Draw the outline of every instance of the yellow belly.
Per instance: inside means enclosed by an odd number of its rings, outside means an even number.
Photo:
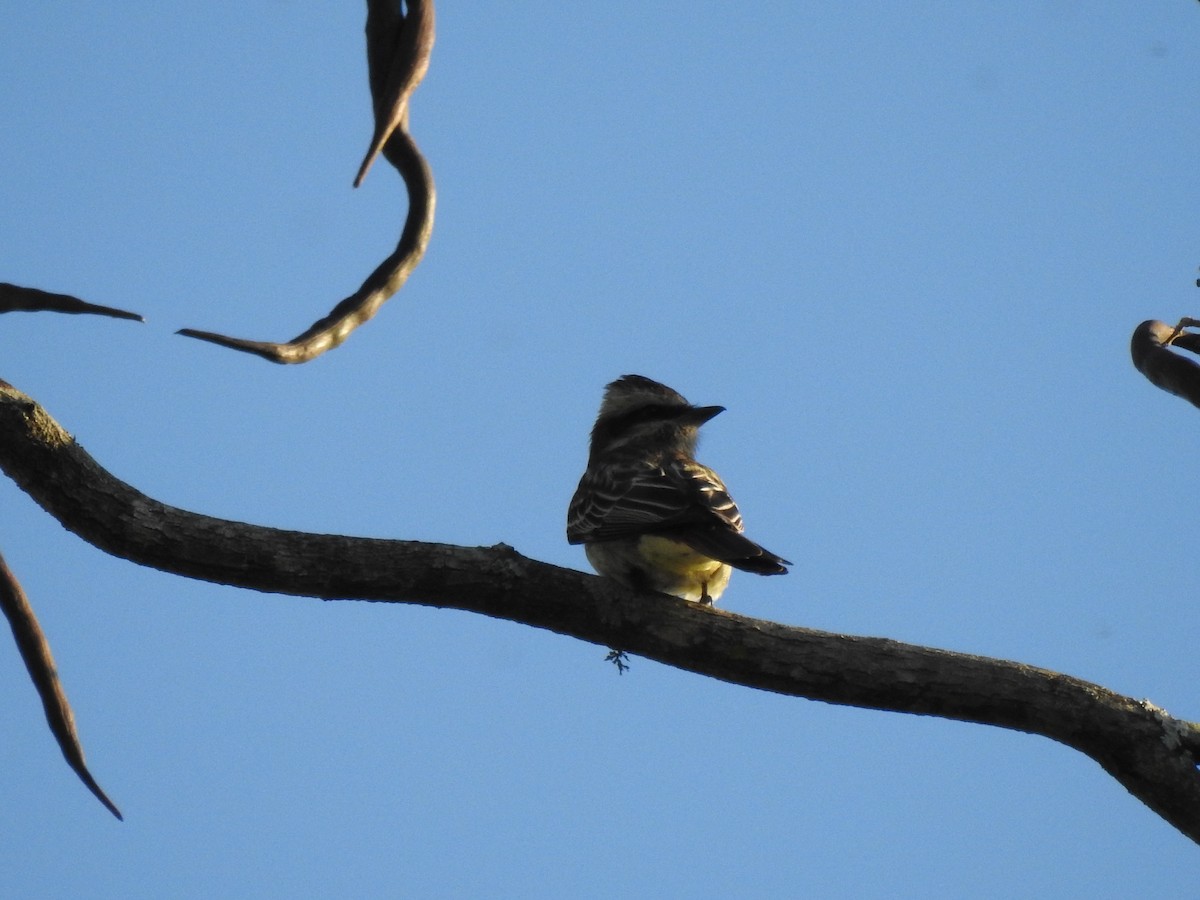
[[[705,579],[718,570],[723,564],[696,552],[686,545],[670,539],[655,535],[647,535],[640,538],[639,550],[646,562],[660,569],[679,575]]]
[[[640,540],[638,549],[648,567],[656,569],[661,585],[660,590],[691,601],[699,601],[706,598],[711,602],[719,598],[729,582],[731,570],[728,565],[698,553],[686,545],[670,539],[654,535],[645,535]]]
[[[636,590],[655,590],[695,602],[716,600],[726,588],[731,574],[730,566],[698,553],[680,542],[656,535],[644,535],[637,538],[587,543],[584,551],[596,571]]]

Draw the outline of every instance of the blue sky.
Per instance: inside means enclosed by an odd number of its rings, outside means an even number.
[[[413,130],[434,168],[440,203],[430,254],[401,294],[339,350],[306,366],[285,368],[172,335],[181,326],[285,340],[350,292],[394,244],[406,203],[396,173],[378,164],[360,191],[349,187],[370,134],[359,4],[255,2],[11,5],[0,41],[1,279],[140,311],[147,325],[25,313],[3,317],[1,376],[41,401],[105,467],[156,498],[207,514],[305,530],[489,545],[502,540],[538,560],[587,568],[562,531],[603,384],[631,371],[728,410],[707,427],[700,458],[723,473],[755,539],[797,563],[786,579],[736,575],[721,605],[751,616],[1019,660],[1082,677],[1199,719],[1195,650],[1200,618],[1190,567],[1199,527],[1189,499],[1200,412],[1152,388],[1129,365],[1127,339],[1140,320],[1199,314],[1200,5],[1108,2],[749,4],[444,4],[431,73],[412,101]],[[52,643],[94,773],[128,818],[115,822],[62,763],[15,650],[0,640],[0,831],[5,843],[0,892],[8,896],[534,896],[1125,897],[1194,887],[1196,849],[1085,758],[1040,738],[931,719],[840,708],[740,689],[640,660],[619,679],[598,646],[458,612],[278,597],[197,583],[118,561],[79,541],[4,481],[0,547],[29,593]]]

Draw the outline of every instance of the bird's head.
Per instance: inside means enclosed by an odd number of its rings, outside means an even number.
[[[640,454],[644,452],[677,451],[690,456],[694,453],[699,427],[725,409],[719,406],[696,407],[690,404],[681,394],[662,384],[640,375],[626,375],[607,385],[598,417],[592,432],[591,455],[629,452]]]

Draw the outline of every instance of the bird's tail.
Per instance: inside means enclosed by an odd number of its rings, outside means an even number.
[[[785,574],[792,563],[772,553],[745,536],[725,529],[706,531],[696,529],[684,531],[674,536],[698,552],[741,570],[763,575]]]

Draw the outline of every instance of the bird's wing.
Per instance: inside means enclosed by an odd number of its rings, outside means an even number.
[[[690,546],[693,550],[741,569],[766,574],[783,574],[790,563],[767,550],[745,536],[743,521],[739,510],[719,476],[712,470],[691,460],[676,460],[666,468],[679,482],[686,481],[689,489],[695,493],[696,501],[692,509],[693,515],[686,517],[678,531],[672,530],[672,536]]]
[[[677,459],[668,463],[664,468],[667,475],[679,488],[691,498],[689,514],[683,517],[681,524],[692,524],[714,526],[722,526],[727,530],[740,535],[745,529],[739,509],[715,471],[693,460]]]
[[[683,520],[693,503],[691,495],[660,466],[635,463],[615,463],[585,472],[569,508],[567,532],[569,542],[573,544],[622,538],[658,531]]]
[[[715,527],[735,533],[743,531],[741,515],[717,474],[710,469],[691,460],[675,459],[661,465],[632,463],[610,465],[585,473],[568,511],[568,538],[571,543],[611,539],[663,531],[691,525]]]
[[[741,514],[717,473],[692,460],[677,457],[661,465],[631,463],[610,465],[584,474],[568,512],[567,536],[571,544],[618,539],[654,533],[668,535],[709,557],[742,568],[767,574],[782,573],[788,563],[742,535],[744,528]]]

